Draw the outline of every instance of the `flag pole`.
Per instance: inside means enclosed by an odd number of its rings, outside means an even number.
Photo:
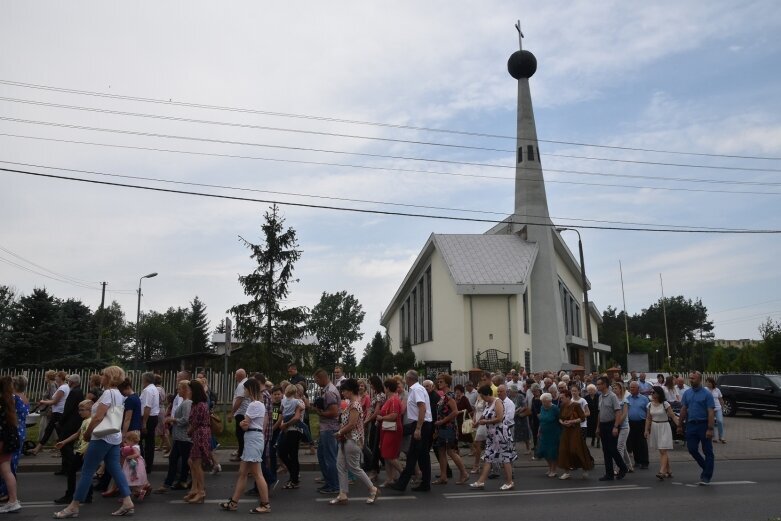
[[[668,362],[668,366],[671,366],[671,362],[669,341],[668,328],[666,314],[666,305],[664,291],[662,274],[660,272],[660,282],[662,298],[663,316],[664,320],[665,336],[667,354]]]
[[[627,354],[631,353],[630,352],[629,336],[628,327],[628,320],[627,316],[625,296],[624,287],[623,272],[622,267],[621,260],[619,260],[620,275],[621,283],[622,294],[624,317],[626,338]]]

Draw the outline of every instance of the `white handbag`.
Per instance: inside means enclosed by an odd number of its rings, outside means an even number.
[[[92,435],[97,438],[102,438],[109,435],[119,433],[121,430],[124,412],[124,405],[115,403],[114,394],[110,389],[103,392],[111,392],[112,402],[103,419],[93,430]]]

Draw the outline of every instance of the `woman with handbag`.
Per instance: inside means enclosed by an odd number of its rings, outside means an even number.
[[[467,396],[463,385],[457,384],[454,388],[456,403],[458,411],[457,421],[458,431],[458,439],[460,442],[467,443],[471,446],[474,437],[473,430],[474,432],[472,417],[473,408]]]
[[[66,508],[54,514],[55,519],[75,518],[79,516],[80,504],[86,499],[94,474],[101,462],[105,463],[106,469],[113,478],[120,492],[122,505],[111,516],[125,516],[134,514],[134,508],[129,487],[120,465],[120,444],[122,440],[122,427],[124,411],[124,399],[117,386],[125,380],[125,372],[119,366],[109,366],[102,370],[102,384],[104,391],[92,408],[92,419],[83,437],[89,443],[84,458],[81,476],[72,501]]]
[[[436,419],[434,423],[437,435],[434,444],[440,466],[440,478],[432,484],[447,484],[447,462],[448,456],[456,465],[460,473],[459,480],[456,484],[463,485],[468,481],[469,475],[458,452],[458,444],[456,418],[459,415],[454,393],[449,389],[453,379],[449,374],[441,373],[437,376],[436,383],[442,395],[436,407]]]
[[[340,427],[335,436],[339,443],[338,448],[337,465],[339,481],[339,494],[328,503],[332,505],[343,505],[348,503],[349,478],[348,474],[351,473],[368,488],[369,494],[366,504],[374,504],[379,491],[378,487],[374,486],[360,465],[364,436],[363,411],[360,403],[359,384],[355,379],[350,378],[342,381],[340,388],[342,395],[348,402],[347,407],[340,414]]]
[[[380,454],[385,463],[386,475],[386,480],[381,486],[387,486],[398,478],[403,469],[398,460],[403,436],[402,423],[402,408],[398,393],[398,383],[395,379],[391,378],[384,381],[385,394],[387,398],[376,417],[380,425]]]

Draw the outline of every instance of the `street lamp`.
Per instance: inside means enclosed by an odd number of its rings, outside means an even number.
[[[142,295],[141,288],[141,284],[143,279],[156,277],[158,275],[157,271],[143,276],[139,280],[139,284],[137,292],[138,294],[137,315],[136,326],[136,357],[135,366],[138,370],[138,366],[140,357],[140,317],[141,295]]]
[[[560,233],[564,231],[574,231],[578,236],[579,255],[580,259],[581,277],[581,281],[583,293],[583,304],[585,312],[585,317],[588,348],[588,353],[585,370],[587,374],[591,372],[594,348],[590,316],[587,283],[582,242],[580,231],[574,228],[557,228],[556,231]]]

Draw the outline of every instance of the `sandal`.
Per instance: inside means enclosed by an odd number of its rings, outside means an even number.
[[[134,507],[127,508],[125,507],[121,507],[120,509],[116,511],[111,513],[111,516],[119,517],[124,516],[133,515],[134,513]]]
[[[661,473],[657,473],[656,476],[660,481],[664,480],[665,476],[665,474],[660,472]]]
[[[261,514],[270,513],[271,511],[270,503],[259,503],[261,504],[257,507],[249,511],[250,514]]]
[[[469,485],[470,488],[475,489],[483,489],[485,488],[485,484],[486,483],[477,481]]]
[[[378,487],[374,487],[374,489],[373,493],[371,493],[366,501],[366,504],[373,504],[377,501],[377,497],[380,493],[380,489]]]
[[[447,480],[437,479],[439,480],[432,481],[431,484],[434,485],[445,485],[449,482]]]
[[[300,485],[298,484],[300,483],[295,483],[291,481],[289,481],[281,488],[286,489],[298,489]]]
[[[347,497],[338,497],[333,499],[328,502],[329,505],[345,505],[349,502]]]
[[[52,518],[58,519],[62,519],[75,518],[79,517],[79,511],[70,511],[66,509],[62,510],[54,513]]]
[[[469,477],[468,475],[456,481],[456,485],[463,485],[467,483],[469,479]]]
[[[236,511],[238,507],[238,502],[233,500],[231,497],[228,502],[224,502],[219,504],[219,506],[222,510],[231,511]]]

